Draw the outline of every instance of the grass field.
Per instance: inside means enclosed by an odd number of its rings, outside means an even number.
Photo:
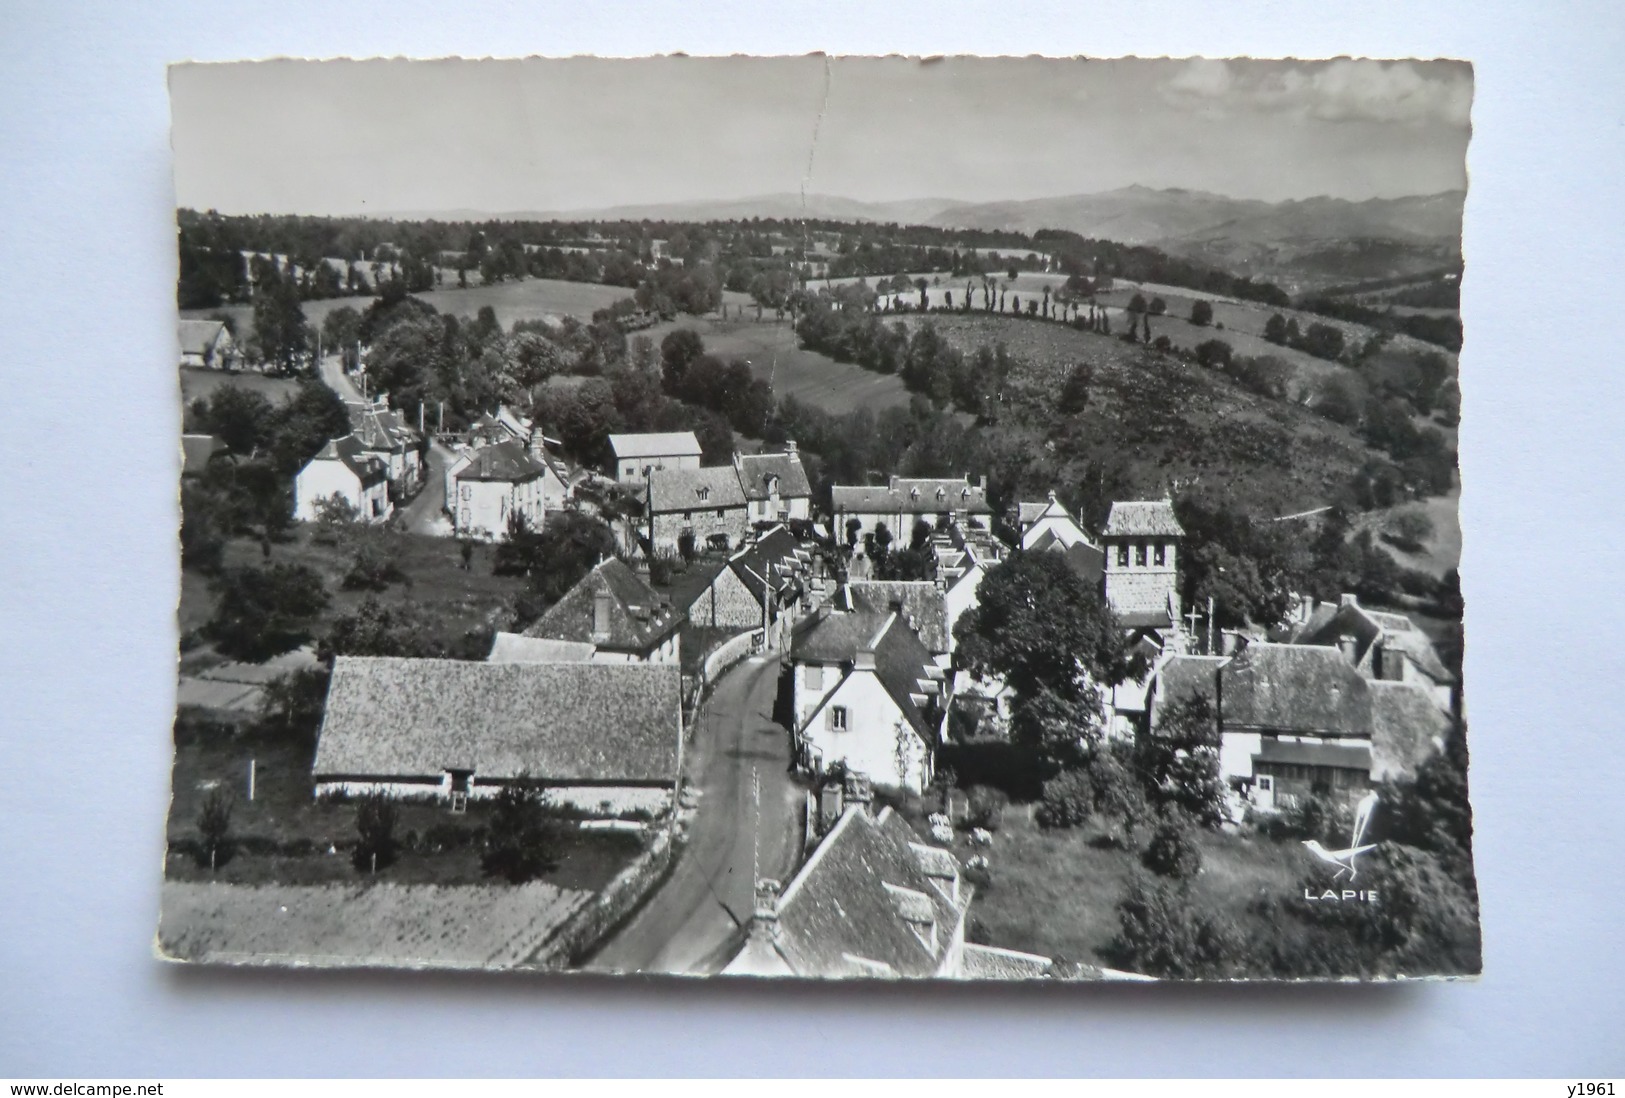
[[[229,372],[193,367],[181,367],[180,372],[180,385],[183,404],[188,405],[200,397],[206,398],[219,388],[229,386],[260,393],[274,404],[292,396],[297,388],[297,381],[290,378],[269,377],[255,372]]]
[[[1007,388],[1008,416],[1040,424],[1054,415],[1053,403],[1071,366],[1084,362],[1095,368],[1090,403],[1070,424],[1051,452],[1060,483],[1081,473],[1072,463],[1094,458],[1125,461],[1136,491],[1158,495],[1210,481],[1261,518],[1322,506],[1362,465],[1371,452],[1351,432],[1295,404],[1267,399],[1240,388],[1221,374],[1146,348],[1058,323],[974,313],[932,314],[929,318],[952,344],[968,354],[978,346],[1002,343],[1023,366]],[[923,318],[909,315],[905,322],[918,325]]]
[[[980,852],[988,855],[993,885],[978,890],[970,911],[990,944],[1093,964],[1111,964],[1104,952],[1119,929],[1116,908],[1140,862],[1138,852],[1100,844],[1095,829],[1044,830],[1030,820],[1027,806],[1009,806],[990,849],[973,848],[961,833],[953,847],[962,860]],[[1205,832],[1199,836],[1205,866],[1192,885],[1199,906],[1225,914],[1247,930],[1250,900],[1261,895],[1291,896],[1309,861],[1299,844]]]
[[[1460,492],[1459,487],[1448,495],[1404,503],[1392,508],[1361,514],[1357,520],[1357,528],[1368,528],[1379,534],[1400,514],[1410,512],[1423,514],[1432,524],[1434,533],[1419,552],[1412,552],[1384,540],[1379,542],[1401,565],[1439,576],[1459,566],[1462,547],[1462,534],[1459,515]]]
[[[839,415],[863,407],[876,410],[909,403],[910,395],[897,376],[874,373],[851,363],[841,363],[819,353],[800,348],[788,318],[780,323],[767,313],[763,321],[685,317],[642,332],[658,344],[670,330],[687,327],[699,333],[708,352],[722,357],[748,359],[754,376],[770,381],[776,397],[794,396],[799,400]],[[746,309],[746,315],[754,318],[754,309]]]
[[[391,529],[366,531],[411,580],[409,584],[396,583],[384,592],[345,591],[339,586],[352,561],[353,550],[341,545],[320,544],[313,539],[314,528],[308,524],[295,524],[287,542],[273,543],[269,562],[263,556],[259,541],[238,538],[228,541],[223,559],[226,567],[259,566],[266,563],[294,563],[307,565],[322,575],[331,603],[314,628],[319,636],[335,618],[352,610],[370,596],[389,606],[406,604],[430,624],[433,637],[448,645],[457,641],[468,631],[505,622],[512,598],[523,587],[523,579],[494,576],[490,569],[490,547],[477,547],[469,571],[463,571],[458,543],[453,539],[408,533]],[[203,577],[183,572],[178,617],[183,636],[201,626],[213,614],[214,597]]]

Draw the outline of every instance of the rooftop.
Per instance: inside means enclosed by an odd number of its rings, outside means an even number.
[[[609,557],[594,568],[522,634],[526,637],[586,643],[600,649],[645,654],[682,628],[686,614],[670,605],[618,558]],[[608,630],[601,633],[595,629],[599,594],[607,595]]]
[[[522,773],[551,781],[666,782],[676,779],[681,731],[680,670],[673,664],[514,664],[445,660],[340,656],[335,662],[313,768],[315,776],[434,776],[448,769],[470,769],[485,777],[515,777]]]
[[[1373,731],[1368,681],[1333,647],[1254,643],[1230,660],[1221,673],[1221,710],[1225,726],[1336,736],[1369,737]]]
[[[538,459],[523,445],[515,440],[482,447],[469,454],[469,463],[454,474],[456,480],[515,483],[531,480],[544,475],[549,471],[548,466]]]
[[[649,475],[648,482],[651,510],[655,513],[672,513],[696,510],[746,507],[746,500],[736,469],[729,465],[686,469],[653,470]]]
[[[352,434],[342,438],[330,440],[312,460],[317,461],[339,461],[358,477],[364,487],[388,480],[388,467],[384,462],[367,454],[360,441]]]
[[[685,456],[701,456],[702,450],[694,431],[677,432],[651,433],[609,434],[609,443],[617,459],[649,457]]]
[[[781,498],[810,497],[811,487],[798,452],[785,453],[766,453],[754,455],[739,455],[737,461],[740,479],[747,498],[754,500],[764,500],[769,498],[768,484],[771,477],[778,477],[778,493]]]
[[[1177,519],[1171,501],[1165,499],[1150,501],[1120,501],[1112,503],[1103,533],[1104,537],[1149,536],[1183,536],[1184,532]]]
[[[178,337],[182,353],[202,355],[211,348],[225,327],[223,321],[206,319],[181,319],[178,323]]]
[[[851,582],[845,586],[852,610],[879,615],[888,614],[895,608],[899,608],[906,622],[930,652],[940,654],[949,652],[948,613],[945,592],[932,581],[891,581],[861,580]]]
[[[942,512],[965,512],[977,514],[992,514],[984,487],[970,482],[968,478],[902,478],[893,476],[887,486],[834,486],[831,490],[835,512],[864,513],[938,514]],[[900,536],[907,536],[908,531],[893,531]]]

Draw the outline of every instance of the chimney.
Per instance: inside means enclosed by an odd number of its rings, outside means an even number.
[[[1356,638],[1349,634],[1342,634],[1338,640],[1338,648],[1343,657],[1350,665],[1354,665],[1356,661]]]
[[[1047,500],[1049,504],[1054,504],[1056,501],[1056,494],[1052,487],[1047,493]]]
[[[796,440],[792,439],[787,439],[785,443],[785,452],[789,455],[793,456],[798,454],[798,444]]]
[[[1339,602],[1339,607],[1354,607],[1358,605],[1357,599],[1357,595],[1353,593],[1344,593],[1340,595]]]
[[[1298,621],[1305,624],[1313,615],[1316,603],[1314,596],[1306,594],[1301,596],[1298,614]]]
[[[593,611],[593,633],[595,637],[607,637],[610,632],[610,617],[611,597],[608,591],[600,590],[595,593]]]
[[[871,782],[867,775],[860,772],[848,770],[843,780],[843,802],[846,807],[860,807],[864,812],[868,812],[873,797]]]
[[[768,943],[776,942],[779,937],[778,907],[781,889],[780,882],[769,877],[756,880],[753,917],[749,932],[752,939]]]

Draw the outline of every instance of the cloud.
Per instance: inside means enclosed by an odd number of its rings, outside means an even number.
[[[1176,107],[1221,116],[1244,112],[1273,112],[1334,122],[1355,121],[1408,124],[1435,123],[1457,126],[1467,125],[1472,93],[1470,70],[1465,65],[1341,59],[1329,62],[1282,64],[1266,62],[1231,62],[1195,59],[1184,63],[1161,87],[1162,98]]]

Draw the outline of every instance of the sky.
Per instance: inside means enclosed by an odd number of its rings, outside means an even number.
[[[940,198],[979,203],[1091,193],[1127,186],[1178,187],[1270,201],[1326,195],[1354,200],[1464,189],[1473,73],[1466,62],[1178,60],[828,58],[816,56],[772,58],[531,59],[506,61],[280,61],[177,65],[170,72],[177,203],[224,213],[387,214],[563,212],[631,204],[715,200],[800,191],[870,201]]]

